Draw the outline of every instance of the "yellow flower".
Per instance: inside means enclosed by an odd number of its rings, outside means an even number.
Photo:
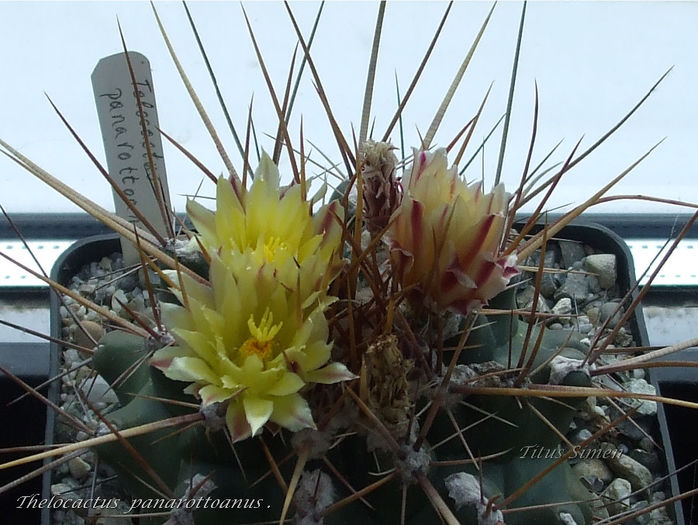
[[[393,215],[393,222],[388,233],[391,247],[391,261],[394,273],[404,288],[412,287],[412,295],[423,296],[428,305],[439,310],[449,309],[463,314],[478,307],[502,291],[515,273],[516,256],[500,257],[499,252],[505,228],[508,197],[501,183],[485,195],[479,183],[468,186],[458,175],[457,167],[447,168],[446,151],[441,149],[431,153],[415,150],[413,167],[406,183],[406,191],[400,206]]]
[[[325,290],[340,268],[342,227],[338,220],[342,218],[341,206],[336,201],[322,207],[312,215],[310,203],[303,198],[299,184],[280,190],[278,169],[265,153],[262,158],[251,187],[247,190],[221,177],[217,183],[216,212],[211,211],[195,201],[189,201],[187,205],[188,214],[199,233],[199,239],[209,253],[218,253],[225,264],[244,252],[251,251],[257,264],[272,263],[277,270],[277,277],[289,287],[296,287],[300,271],[301,295],[307,297],[316,292]]]
[[[300,391],[309,383],[333,383],[354,378],[343,364],[329,363],[331,346],[328,342],[328,327],[322,305],[317,305],[312,297],[303,303],[297,289],[288,288],[276,278],[274,265],[257,262],[257,255],[249,251],[226,262],[215,253],[211,253],[210,286],[195,281],[190,277],[170,271],[168,276],[181,286],[173,291],[183,306],[162,304],[163,319],[178,345],[159,349],[150,362],[171,379],[193,383],[184,391],[200,396],[203,407],[212,403],[229,401],[226,417],[228,427],[234,441],[256,434],[269,420],[292,431],[315,426],[311,411]]]

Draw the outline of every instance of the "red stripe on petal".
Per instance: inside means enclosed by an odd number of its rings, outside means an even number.
[[[239,404],[231,401],[228,408],[226,420],[227,420],[227,425],[231,435],[232,442],[234,443],[245,439],[251,435],[251,428],[245,416],[244,410],[242,408]]]
[[[459,266],[465,270],[470,266],[476,255],[480,252],[486,238],[490,231],[495,218],[495,215],[489,215],[481,224],[467,252],[461,257],[459,257]]]
[[[412,201],[412,208],[410,214],[410,223],[412,230],[412,244],[411,246],[413,253],[423,248],[424,222],[424,206],[418,201]]]
[[[509,256],[499,260],[497,263],[502,267],[503,271],[503,276],[508,279],[514,276],[519,274],[519,270],[516,266],[516,256]]]
[[[338,205],[337,201],[333,201],[328,205],[324,216],[320,226],[320,232],[326,233],[330,228],[334,220],[334,216],[336,213],[336,209]]]
[[[490,261],[484,260],[481,265],[477,274],[474,279],[475,283],[475,287],[469,290],[461,300],[464,301],[472,307],[473,301],[478,301],[481,305],[492,297],[485,297],[480,293],[487,282],[492,276],[493,273],[497,267],[496,263]]]
[[[173,358],[168,358],[170,359],[155,360],[151,360],[150,363],[153,366],[161,370],[164,370],[170,367]]]

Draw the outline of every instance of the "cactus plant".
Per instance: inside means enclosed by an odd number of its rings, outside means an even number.
[[[263,154],[250,184],[247,180],[248,155],[241,173],[215,179],[215,212],[194,199],[186,207],[193,229],[165,244],[92,206],[86,206],[136,245],[143,255],[142,273],[152,301],[150,314],[126,311],[133,320],[109,316],[119,327],[100,338],[91,361],[97,373],[112,385],[119,403],[99,416],[102,423],[98,434],[82,443],[58,449],[61,453],[88,446],[117,473],[132,495],[130,511],[143,514],[140,523],[263,523],[291,519],[300,524],[366,523],[591,524],[599,505],[564,460],[574,452],[566,435],[576,411],[589,396],[624,396],[597,386],[595,361],[605,340],[583,343],[573,330],[548,330],[543,313],[518,309],[515,293],[525,268],[535,281],[537,299],[545,270],[543,253],[550,238],[602,196],[603,192],[534,234],[532,228],[545,204],[544,200],[531,220],[514,230],[515,214],[528,195],[529,173],[510,195],[498,180],[487,193],[481,183],[467,183],[446,149],[432,148],[433,127],[412,154],[398,160],[390,142],[370,140],[363,125],[355,148],[334,128],[348,173],[327,203],[306,177],[305,155],[296,156],[283,118],[273,157]],[[566,455],[531,460],[520,452],[527,447],[554,448],[565,444]],[[288,146],[293,182],[282,186],[276,162],[284,145]],[[4,142],[7,152],[55,188],[61,185]],[[574,153],[551,180],[552,187],[574,163]],[[581,444],[585,444],[615,428],[612,422]],[[540,266],[526,268],[537,249]],[[399,163],[407,169],[405,178],[396,177]],[[152,508],[152,501],[170,502],[169,507]],[[312,56],[298,34],[310,65]]]
[[[395,248],[404,230],[396,226],[390,243],[376,244],[374,256],[387,260],[383,272],[368,274],[375,282],[360,284],[352,300],[340,287],[335,304],[324,306],[337,325],[331,339],[335,363],[325,379],[315,378],[296,356],[298,347],[327,343],[328,329],[320,329],[318,342],[289,342],[277,336],[292,319],[274,317],[268,305],[276,301],[265,292],[265,279],[278,280],[281,272],[263,272],[263,267],[276,270],[277,257],[268,248],[270,242],[280,244],[272,225],[251,243],[254,256],[239,248],[220,249],[230,236],[201,234],[211,265],[206,285],[170,271],[170,283],[180,305],[161,304],[165,326],[177,342],[154,352],[149,376],[143,373],[147,352],[142,338],[119,332],[108,333],[100,342],[93,361],[99,374],[112,381],[130,371],[130,377],[115,389],[122,401],[129,391],[139,394],[106,418],[118,428],[131,428],[181,414],[182,409],[161,400],[184,399],[200,404],[207,423],[153,447],[151,435],[132,443],[138,455],[170,486],[179,486],[196,474],[209,476],[209,454],[217,459],[214,472],[224,471],[231,486],[243,487],[251,472],[265,473],[269,467],[261,442],[245,443],[244,462],[238,468],[224,441],[202,457],[211,428],[220,428],[223,412],[228,436],[235,442],[248,440],[251,435],[272,441],[275,459],[296,455],[296,477],[321,479],[335,498],[326,497],[326,507],[352,494],[333,479],[324,462],[334,466],[353,488],[371,484],[370,467],[374,457],[391,480],[372,494],[324,517],[327,523],[342,523],[362,514],[367,520],[396,521],[402,491],[408,491],[404,522],[415,523],[439,519],[428,500],[456,501],[455,515],[460,521],[477,523],[469,503],[461,501],[479,470],[491,492],[485,498],[507,497],[518,481],[534,477],[547,463],[520,460],[520,448],[529,442],[551,447],[559,442],[559,430],[568,428],[578,400],[564,405],[545,400],[520,401],[513,397],[468,395],[468,388],[491,383],[523,389],[528,383],[591,386],[590,376],[583,366],[571,366],[563,373],[551,373],[557,359],[582,360],[584,356],[571,334],[543,333],[539,347],[526,349],[528,324],[507,315],[491,321],[482,313],[473,321],[487,298],[491,307],[513,310],[514,288],[501,292],[514,268],[512,255],[503,266],[491,261],[500,245],[503,230],[472,235],[469,246],[457,230],[440,232],[444,244],[457,244],[462,252],[476,253],[476,274],[486,274],[485,265],[495,266],[494,285],[469,279],[449,280],[452,263],[443,263],[444,277],[427,266],[421,278],[447,284],[446,296],[468,297],[467,301],[451,301],[452,314],[429,295],[431,288],[398,281],[398,268],[404,268],[405,244]],[[278,414],[274,405],[256,426],[254,406],[236,398],[255,390],[253,368],[245,362],[240,379],[221,393],[222,386],[233,377],[223,369],[262,356],[264,374],[272,373],[275,358],[289,374],[305,373],[304,381],[293,382],[288,390],[308,403],[296,413]],[[561,464],[553,491],[545,483],[519,500],[526,505],[579,500],[585,489]],[[271,490],[276,482],[268,477],[266,485],[236,492],[237,498],[262,498],[274,511],[259,508],[246,518],[269,519],[284,506],[283,492]],[[149,475],[117,442],[96,449],[102,458],[126,471],[132,479]],[[447,171],[444,152],[431,155],[415,152],[423,161],[413,169],[419,175],[427,167],[446,184],[453,180],[453,171]],[[320,292],[313,287],[301,298],[283,294],[280,304],[299,308],[309,302],[310,315],[317,313],[316,301],[327,304],[327,284]],[[493,210],[485,203],[472,229],[479,230],[505,218],[501,209]],[[544,511],[553,516],[564,508],[583,524],[591,518],[586,504],[568,504]],[[297,515],[310,522],[324,511],[296,498]],[[497,420],[461,433],[452,421],[476,423],[484,414],[497,414]],[[242,214],[263,212],[266,217],[283,204],[278,195],[262,208],[243,207]],[[421,204],[417,194],[405,194],[411,206],[396,209],[394,224]],[[539,370],[535,375],[520,374],[510,365],[525,357],[536,355],[528,366]],[[295,278],[287,265],[288,288],[302,289],[304,265],[301,260]],[[422,217],[443,212],[427,210],[412,224],[415,231],[436,232]],[[428,328],[442,324],[445,316],[455,328],[448,337]],[[232,217],[219,190],[215,216]],[[135,482],[132,491],[143,500],[153,496],[150,490]],[[231,326],[244,334],[229,342],[221,330]],[[361,324],[346,314],[350,300],[354,305]],[[277,430],[277,437],[261,431],[268,420]],[[285,408],[284,398],[262,392],[261,399],[274,399]],[[354,343],[340,337],[346,329],[356,331]],[[415,238],[414,254],[423,252],[423,238]],[[420,485],[436,492],[415,497]],[[536,326],[527,341],[535,341],[543,327]],[[492,460],[477,466],[472,460],[489,455]],[[259,170],[254,185],[264,184],[265,174]],[[397,303],[411,286],[410,302]],[[311,333],[302,324],[288,333]],[[402,251],[402,259],[389,259],[388,252]],[[306,321],[323,326],[325,315]],[[263,312],[260,320],[240,309]],[[443,348],[450,344],[458,349],[449,356]],[[339,363],[353,364],[356,377]],[[251,266],[256,256],[264,259],[262,266]],[[234,232],[245,239],[244,225]],[[490,295],[473,300],[472,292]],[[487,251],[482,239],[493,238]],[[348,279],[347,269],[335,279]],[[284,467],[290,476],[294,462]],[[327,412],[333,416],[312,421]],[[476,187],[474,200],[483,198]],[[455,460],[460,466],[441,465]],[[544,415],[538,418],[528,405]],[[171,458],[183,458],[178,466]]]

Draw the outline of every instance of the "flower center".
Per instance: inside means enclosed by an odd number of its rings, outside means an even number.
[[[255,323],[253,314],[248,320],[248,327],[251,335],[242,345],[239,350],[245,358],[253,354],[257,355],[264,363],[271,357],[273,352],[273,340],[283,326],[283,322],[273,325],[273,315],[267,307],[258,325]]]
[[[265,260],[269,262],[274,262],[277,255],[288,250],[288,246],[286,242],[284,242],[278,237],[270,237],[265,243],[264,248],[264,252]]]

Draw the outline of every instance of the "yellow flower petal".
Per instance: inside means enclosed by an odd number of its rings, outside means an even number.
[[[245,416],[250,427],[252,435],[256,435],[259,430],[269,419],[274,409],[274,402],[247,394],[248,393],[242,393],[243,399],[242,401],[245,413]]]
[[[212,383],[218,383],[218,377],[204,361],[200,359],[192,357],[175,357],[168,368],[164,370],[165,375],[171,379],[182,381],[190,381]]]
[[[199,389],[198,394],[200,397],[202,402],[202,406],[206,406],[213,403],[225,401],[234,395],[236,391],[232,389],[222,388],[209,384]]]
[[[344,364],[336,362],[329,364],[322,368],[306,373],[306,380],[310,382],[326,384],[331,384],[343,381],[351,380],[358,377],[349,371]]]
[[[186,330],[193,330],[195,327],[188,310],[180,306],[174,304],[161,302],[159,306],[160,306],[161,319],[164,324],[168,326],[176,326]]]
[[[277,383],[266,392],[272,396],[286,396],[290,394],[294,394],[305,386],[305,382],[297,374],[291,373],[285,373]]]
[[[274,405],[274,409],[270,417],[271,421],[275,422],[283,427],[295,432],[307,428],[316,428],[310,409],[305,399],[300,394],[293,394],[275,400]]]
[[[234,443],[247,438],[252,435],[251,428],[247,420],[242,403],[239,399],[233,399],[229,404],[226,413],[226,424],[231,435],[232,442]]]
[[[179,357],[189,357],[190,353],[187,349],[175,346],[165,347],[158,350],[154,353],[150,361],[151,365],[162,370],[169,368],[173,359]]]

